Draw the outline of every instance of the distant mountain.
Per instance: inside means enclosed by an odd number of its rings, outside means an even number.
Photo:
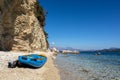
[[[120,52],[120,48],[110,47],[112,48],[106,49],[94,50],[95,49],[88,50],[76,49],[77,48],[68,47],[64,47],[54,46],[50,46],[50,50],[51,49],[54,47],[58,50],[60,51],[65,50],[69,50],[74,51],[75,50],[83,52],[90,52],[99,51],[112,52],[112,51],[116,52]]]
[[[110,52],[114,52],[112,51],[116,52],[120,52],[120,48],[111,48],[107,49],[97,50],[95,51],[101,51]]]
[[[112,50],[120,49],[120,48],[110,47],[112,48],[108,48]]]
[[[50,49],[54,48],[54,47],[58,50],[64,50],[64,48],[62,47],[54,46],[50,46]]]
[[[58,50],[62,51],[63,50],[71,50],[71,51],[75,50],[80,51],[80,49],[78,49],[70,47],[64,47],[54,46],[50,46],[50,49],[54,47]]]

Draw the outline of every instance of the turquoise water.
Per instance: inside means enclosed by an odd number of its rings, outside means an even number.
[[[63,73],[61,71],[61,79],[64,80],[80,80],[82,77],[82,80],[120,80],[120,52],[101,52],[101,55],[94,55],[97,53],[93,52],[82,52],[79,54],[69,54],[63,55],[65,54],[59,54],[56,59],[55,63],[57,64],[59,69],[62,69]]]

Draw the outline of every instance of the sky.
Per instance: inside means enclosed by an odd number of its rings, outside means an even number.
[[[71,47],[79,49],[87,50],[92,49],[100,49],[109,48],[113,47],[120,48],[120,0],[39,0],[40,4],[44,9],[46,11],[48,11],[48,13],[46,16],[46,22],[45,29],[48,34],[48,38],[49,44],[53,46],[66,47]]]

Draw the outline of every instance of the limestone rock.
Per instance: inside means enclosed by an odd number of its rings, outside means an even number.
[[[45,19],[45,15],[42,8],[39,5],[37,1],[38,0],[0,0],[0,50],[5,50],[10,51],[8,50],[19,51],[43,51],[47,50],[48,46],[46,31],[45,33],[44,29]]]

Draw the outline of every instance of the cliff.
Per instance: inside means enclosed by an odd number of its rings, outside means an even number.
[[[40,7],[38,2],[36,1],[38,0],[0,0],[0,50],[11,51],[9,50],[16,51],[43,51],[47,50],[48,47],[47,36],[46,32],[44,30],[45,19],[45,15],[43,11],[42,7]]]

